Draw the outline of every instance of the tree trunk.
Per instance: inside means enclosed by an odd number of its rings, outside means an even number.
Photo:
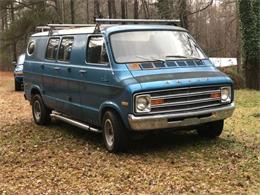
[[[139,7],[138,0],[134,0],[134,19],[138,19],[139,17],[139,12],[138,11]]]
[[[56,15],[57,15],[57,21],[54,21],[60,23],[64,23],[63,18],[62,8],[63,6],[63,1],[54,0]]]
[[[62,0],[62,6],[63,4],[62,9],[62,19],[63,23],[66,23],[66,15],[65,2],[66,4],[65,0]]]
[[[239,3],[239,9],[241,24],[241,28],[243,44],[243,51],[245,60],[246,84],[248,88],[255,89],[260,89],[260,54],[259,56],[260,50],[259,46],[260,38],[259,34],[260,22],[260,2],[251,0],[240,0]]]
[[[102,15],[100,9],[100,4],[99,0],[94,0],[94,19],[97,18],[102,18]]]
[[[111,5],[112,9],[113,18],[117,18],[117,14],[116,9],[115,0],[109,0],[111,1]]]
[[[126,4],[125,0],[121,0],[121,17],[122,19],[126,19]]]
[[[86,12],[87,18],[87,23],[90,23],[90,19],[89,8],[89,0],[86,0],[86,4],[87,14]]]
[[[146,0],[142,0],[142,4],[144,12],[145,18],[148,19],[150,18],[149,8],[147,3]]]
[[[71,23],[74,24],[75,22],[75,18],[74,5],[74,0],[70,0],[70,5],[71,19]]]
[[[238,74],[244,75],[242,74],[244,74],[243,70],[242,61],[243,61],[242,59],[241,42],[241,38],[239,22],[239,11],[238,0],[236,0],[236,22],[237,20],[236,25],[236,39],[237,47],[236,51],[237,63],[237,70]]]
[[[108,15],[110,19],[113,18],[112,9],[112,7],[111,0],[109,0],[107,1],[108,5]]]
[[[17,61],[17,57],[16,46],[16,42],[15,38],[12,42],[12,47],[13,59],[11,60],[16,61]],[[14,6],[13,2],[11,2],[10,7],[11,22],[13,24],[15,21],[14,10]]]
[[[187,4],[186,0],[179,0],[179,15],[181,22],[182,27],[186,28],[187,30],[188,28],[188,18],[187,14],[188,16]]]

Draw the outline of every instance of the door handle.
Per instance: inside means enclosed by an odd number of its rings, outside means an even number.
[[[60,67],[54,67],[54,70],[58,70],[57,71],[61,69]]]
[[[79,73],[84,74],[88,71],[85,70],[79,70]]]

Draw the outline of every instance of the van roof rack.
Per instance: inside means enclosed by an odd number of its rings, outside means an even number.
[[[36,27],[36,31],[37,30],[42,32],[49,31],[49,35],[51,35],[53,32],[53,30],[71,29],[75,28],[90,27],[94,27],[97,25],[93,24],[47,24],[47,26],[40,26]]]
[[[99,18],[95,18],[95,20],[96,24],[48,24],[45,26],[40,26],[36,27],[36,30],[43,32],[47,31],[50,33],[47,35],[52,35],[54,30],[70,29],[86,27],[95,27],[94,33],[96,33],[100,32],[100,26],[106,25],[119,24],[156,24],[173,25],[178,26],[176,25],[180,24],[180,20],[170,20],[150,19],[113,19]]]
[[[112,19],[100,18],[96,18],[95,20],[97,24],[127,24],[131,23],[134,24],[158,24],[171,25],[175,25],[180,24],[180,20],[175,19],[171,20],[165,19],[167,20],[155,19]]]

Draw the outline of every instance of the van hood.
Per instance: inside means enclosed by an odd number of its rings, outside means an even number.
[[[167,69],[145,70],[138,70],[130,71],[133,77],[141,86],[142,90],[153,90],[165,88],[180,87],[185,87],[203,85],[226,84],[232,84],[232,80],[223,73],[219,71],[219,70],[212,66],[212,67],[181,68]]]

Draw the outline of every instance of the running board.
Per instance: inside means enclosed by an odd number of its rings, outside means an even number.
[[[60,113],[54,112],[50,114],[51,116],[52,117],[65,122],[69,124],[88,131],[96,132],[100,133],[101,131],[101,130],[91,127],[90,126],[80,122],[74,120],[61,115]]]

